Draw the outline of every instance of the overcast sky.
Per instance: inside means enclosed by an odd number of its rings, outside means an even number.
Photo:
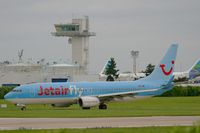
[[[148,63],[157,64],[163,56],[171,43],[179,43],[178,55],[176,65],[176,70],[179,71],[188,69],[196,60],[200,58],[200,0],[0,0],[0,61],[9,60],[18,60],[17,54],[19,49],[24,49],[24,60],[31,58],[36,61],[44,57],[47,61],[60,60],[69,60],[71,57],[71,47],[68,43],[66,37],[55,37],[50,34],[51,32],[55,31],[54,26],[55,23],[60,23],[71,22],[71,18],[83,17],[84,15],[88,15],[90,19],[90,30],[96,33],[96,37],[90,37],[90,61],[89,70],[93,72],[99,72],[102,68],[104,64],[110,57],[114,57],[116,60],[118,68],[122,71],[132,70],[132,60],[130,54],[130,50],[139,50],[140,54],[138,60],[140,70],[144,69]]]

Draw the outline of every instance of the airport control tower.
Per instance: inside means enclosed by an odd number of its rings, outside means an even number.
[[[93,32],[89,32],[89,17],[87,16],[83,17],[85,18],[74,19],[73,18],[71,23],[63,24],[55,24],[55,26],[56,32],[54,32],[51,34],[57,37],[69,37],[68,39],[68,43],[71,44],[72,44],[72,59],[73,63],[78,65],[86,71],[88,67],[89,61],[89,37],[91,36],[95,36],[95,33]]]

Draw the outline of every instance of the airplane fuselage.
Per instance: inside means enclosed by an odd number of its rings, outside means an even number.
[[[166,89],[164,90],[160,88],[160,84],[155,85],[155,83],[148,83],[148,84],[136,81],[127,81],[123,82],[94,82],[89,84],[86,82],[77,82],[59,83],[39,83],[27,85],[25,85],[18,87],[13,90],[14,93],[12,95],[12,91],[9,95],[6,96],[7,99],[16,104],[16,103],[25,104],[34,104],[32,103],[39,104],[51,104],[62,103],[71,102],[75,103],[76,100],[80,97],[88,96],[92,96],[107,95],[117,93],[133,92],[137,95],[146,96],[159,94],[164,91],[166,91]]]

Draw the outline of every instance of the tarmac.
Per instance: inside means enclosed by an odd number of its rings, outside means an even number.
[[[27,129],[51,129],[70,128],[100,128],[121,127],[139,127],[160,126],[189,126],[193,125],[199,121],[200,121],[200,116],[155,116],[151,117],[124,117],[104,118],[0,118],[0,130],[6,130]]]

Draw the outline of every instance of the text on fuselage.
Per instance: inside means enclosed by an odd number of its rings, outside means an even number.
[[[68,88],[62,86],[58,87],[55,87],[55,88],[51,86],[49,87],[44,87],[44,89],[41,85],[38,92],[39,97],[40,96],[47,95],[47,96],[50,95],[64,95],[71,94],[71,95],[73,94],[81,96],[83,92],[83,88],[76,88],[76,86],[74,85],[72,85]]]

